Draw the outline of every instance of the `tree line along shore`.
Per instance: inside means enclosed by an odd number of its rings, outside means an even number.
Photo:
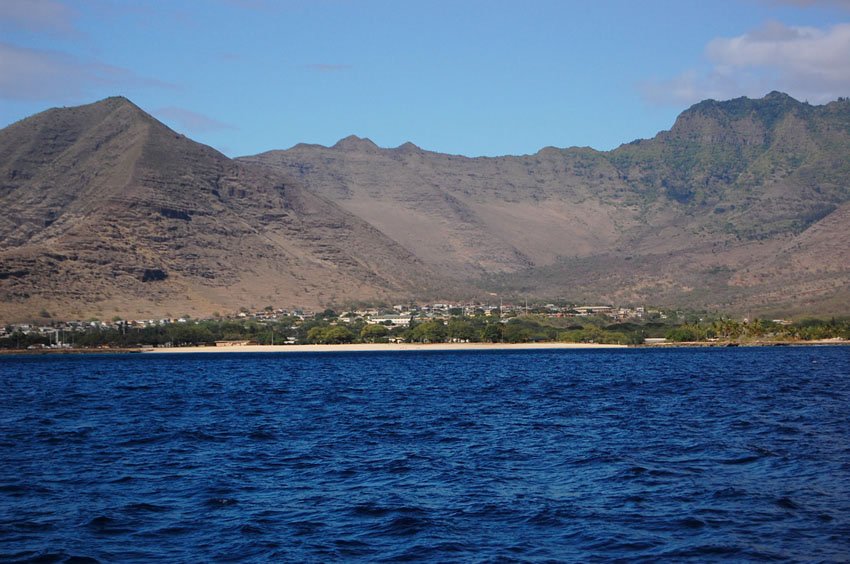
[[[708,345],[722,343],[732,344],[806,342],[832,340],[839,342],[850,339],[850,318],[802,319],[797,321],[735,320],[723,317],[710,318],[693,314],[682,314],[672,318],[635,321],[615,321],[605,316],[591,316],[579,318],[554,318],[532,314],[509,317],[453,315],[446,319],[411,319],[407,325],[395,325],[389,322],[375,323],[367,319],[342,317],[329,309],[308,319],[292,316],[273,319],[239,318],[192,320],[139,327],[118,320],[110,325],[94,324],[63,331],[41,332],[7,331],[0,338],[0,349],[11,350],[108,348],[113,349],[132,349],[156,347],[219,346],[231,343],[266,345],[417,343],[502,343],[511,344],[551,342],[630,345],[695,343]]]

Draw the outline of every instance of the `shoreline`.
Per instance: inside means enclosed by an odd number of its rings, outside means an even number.
[[[687,342],[633,345],[559,342],[524,343],[436,343],[432,344],[412,343],[337,344],[327,345],[312,344],[306,345],[240,345],[219,347],[207,346],[197,346],[142,349],[141,353],[173,354],[178,353],[257,353],[290,352],[299,353],[371,352],[486,351],[536,350],[580,350],[706,348],[822,346],[835,346],[850,345],[850,341],[819,340],[815,341],[756,341],[743,343],[735,342]]]
[[[163,354],[216,353],[305,353],[366,352],[491,351],[530,350],[583,350],[705,348],[754,348],[816,346],[850,346],[850,340],[825,339],[809,341],[760,341],[740,342],[730,341],[704,342],[677,342],[631,345],[557,342],[523,343],[436,343],[432,344],[412,343],[369,343],[322,345],[317,344],[301,345],[266,345],[194,346],[158,348],[83,348],[61,349],[0,349],[0,356],[23,355],[84,354],[125,354],[148,353]]]
[[[370,352],[433,351],[536,350],[571,349],[626,349],[628,345],[547,342],[545,343],[519,343],[515,344],[497,343],[439,343],[431,344],[409,343],[342,344],[330,345],[242,345],[218,347],[201,346],[143,349],[142,353],[157,353],[161,354],[178,353],[219,353],[316,352],[330,353],[339,352]]]

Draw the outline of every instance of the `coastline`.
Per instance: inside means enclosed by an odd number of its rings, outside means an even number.
[[[327,345],[243,345],[219,347],[178,347],[143,349],[142,353],[157,353],[161,354],[178,353],[228,353],[281,352],[368,352],[431,351],[484,351],[567,349],[609,349],[613,348],[626,349],[628,345],[604,344],[572,343],[544,342],[546,343],[520,343],[516,344],[496,343],[439,343],[431,344],[409,343],[345,344]]]
[[[238,345],[218,347],[214,346],[196,346],[153,348],[111,348],[35,349],[0,349],[0,356],[25,355],[154,353],[158,354],[219,353],[300,353],[369,352],[488,351],[581,349],[586,350],[613,349],[662,349],[685,348],[716,348],[739,347],[743,348],[817,346],[850,346],[850,340],[834,339],[823,339],[807,341],[759,341],[677,342],[631,345],[555,342],[527,343],[436,343],[432,344],[412,343],[339,344],[325,345],[312,344],[308,345]]]

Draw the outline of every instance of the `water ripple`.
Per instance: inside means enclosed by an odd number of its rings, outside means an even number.
[[[619,561],[846,561],[850,548],[850,350],[844,347],[699,350],[553,351],[458,353],[228,355],[25,357],[0,359],[0,562],[180,561]]]

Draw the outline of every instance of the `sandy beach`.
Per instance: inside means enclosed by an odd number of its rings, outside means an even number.
[[[305,352],[386,352],[409,351],[460,351],[515,350],[568,349],[594,349],[627,348],[625,345],[569,343],[545,342],[547,343],[525,343],[515,344],[493,343],[452,343],[430,344],[407,343],[395,344],[351,344],[329,345],[242,345],[218,347],[179,347],[144,349],[143,353],[204,353]]]

